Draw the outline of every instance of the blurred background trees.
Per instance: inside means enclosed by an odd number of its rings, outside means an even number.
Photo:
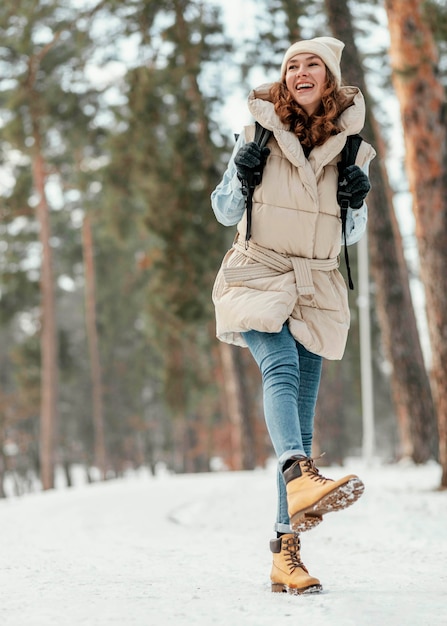
[[[369,244],[371,307],[377,455],[388,462],[409,456],[416,463],[439,457],[444,469],[443,484],[447,487],[447,408],[439,386],[445,373],[444,247],[446,206],[429,201],[424,190],[436,188],[445,199],[446,170],[445,111],[447,13],[442,1],[415,2],[407,13],[397,2],[338,2],[315,0],[244,3],[246,16],[238,15],[238,4],[191,0],[121,2],[116,0],[5,0],[0,7],[0,172],[0,496],[73,483],[117,476],[140,467],[178,472],[261,467],[272,453],[263,421],[259,374],[247,351],[220,344],[215,338],[211,289],[220,261],[235,232],[216,223],[208,198],[224,171],[236,134],[246,119],[245,100],[248,90],[260,82],[276,79],[284,50],[293,40],[330,33],[346,42],[343,71],[345,81],[362,87],[370,107],[364,135],[379,152],[371,171]],[[342,462],[346,456],[360,453],[362,441],[359,335],[356,291],[351,296],[352,328],[344,360],[325,364],[317,415],[316,451],[325,451],[328,462]],[[434,69],[437,101],[423,110],[428,97],[417,78],[424,69],[411,62],[407,49],[397,56],[410,31],[415,48],[430,51],[426,66]],[[408,160],[404,163],[397,99],[401,100]],[[428,290],[429,313],[424,316],[424,288]],[[408,98],[404,88],[414,89],[420,99]],[[437,138],[436,147],[428,142],[429,132]],[[419,227],[413,233],[414,214]]]

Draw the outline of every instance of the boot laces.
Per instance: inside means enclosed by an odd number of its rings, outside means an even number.
[[[283,539],[283,544],[285,552],[286,552],[285,559],[292,572],[298,567],[302,568],[307,574],[309,572],[301,560],[300,551],[300,540],[298,534],[294,534],[293,536],[288,538],[284,543]]]
[[[304,470],[309,476],[313,480],[321,482],[332,481],[332,479],[327,478],[323,476],[315,465],[315,459],[309,457],[304,460]],[[324,455],[320,455],[317,459],[322,457]]]

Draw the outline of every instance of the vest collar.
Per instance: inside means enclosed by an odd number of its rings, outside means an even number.
[[[248,97],[248,108],[255,119],[263,126],[272,131],[281,149],[290,162],[297,167],[306,170],[310,166],[315,176],[318,176],[324,166],[335,158],[342,150],[348,135],[359,133],[363,127],[365,119],[365,105],[363,96],[357,87],[348,86],[341,88],[352,101],[352,105],[343,112],[339,119],[340,133],[331,137],[321,146],[314,147],[307,160],[298,138],[283,124],[275,113],[273,104],[269,99],[269,91],[272,84],[264,84],[251,91]]]

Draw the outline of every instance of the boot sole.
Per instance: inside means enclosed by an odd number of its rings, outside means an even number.
[[[272,583],[271,587],[271,591],[275,593],[287,593],[291,595],[302,595],[321,592],[323,590],[322,585],[312,585],[308,587],[300,589],[298,588],[291,588],[284,584],[278,583]]]
[[[291,517],[290,526],[294,532],[304,532],[309,530],[319,524],[322,520],[322,516],[327,513],[342,510],[354,504],[361,496],[364,490],[364,483],[357,477],[349,480],[324,496],[311,506],[296,513]]]

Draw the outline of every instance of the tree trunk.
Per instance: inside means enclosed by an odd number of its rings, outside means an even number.
[[[59,380],[58,357],[58,350],[52,251],[50,241],[51,237],[50,212],[45,191],[46,169],[42,146],[42,134],[39,127],[41,113],[39,93],[35,86],[36,80],[42,60],[59,38],[61,33],[57,32],[51,41],[39,49],[38,53],[28,58],[28,71],[26,85],[33,144],[31,152],[33,185],[38,198],[36,209],[36,217],[39,224],[39,234],[42,250],[40,285],[41,293],[41,388],[39,462],[42,487],[45,491],[54,487],[54,470],[58,423],[58,384]]]
[[[388,17],[391,43],[390,48],[393,82],[400,104],[406,151],[406,166],[413,202],[422,278],[425,289],[428,323],[432,355],[432,380],[438,418],[439,444],[439,456],[442,469],[441,487],[447,488],[447,388],[445,381],[447,370],[447,219],[446,128],[442,113],[445,100],[444,90],[435,72],[438,60],[434,39],[422,15],[422,2],[415,0],[386,0],[385,5]]]
[[[232,452],[232,460],[231,467],[236,470],[243,469],[253,469],[255,462],[253,453],[255,445],[253,431],[249,418],[248,400],[244,391],[242,366],[236,351],[241,349],[220,341],[219,345],[221,358],[227,412],[231,426],[230,436]]]
[[[54,488],[54,472],[57,420],[58,367],[57,360],[57,336],[53,271],[52,251],[50,243],[51,234],[48,205],[45,192],[45,164],[40,148],[40,137],[36,130],[34,133],[35,149],[32,162],[34,187],[38,195],[39,200],[36,209],[36,214],[40,229],[39,234],[42,250],[41,275],[40,283],[41,289],[41,403],[40,412],[40,469],[42,486],[44,490]]]
[[[368,228],[371,273],[376,287],[376,304],[385,353],[392,366],[391,382],[394,405],[400,433],[402,455],[410,455],[416,463],[426,462],[432,455],[436,419],[429,380],[424,362],[410,290],[408,270],[405,261],[401,236],[392,205],[392,195],[384,165],[386,155],[383,141],[377,124],[371,112],[370,100],[358,51],[355,45],[351,14],[346,0],[325,0],[329,21],[333,34],[347,44],[343,54],[342,67],[345,83],[359,86],[367,102],[367,111],[364,135],[376,148],[377,156],[371,164],[370,175],[372,188],[368,197],[369,217]]]
[[[238,381],[239,393],[238,392],[241,409],[242,449],[242,467],[245,471],[255,469],[257,461],[256,456],[257,444],[253,418],[248,387],[248,373],[243,358],[244,350],[235,346],[232,346],[234,360],[235,374]],[[246,355],[251,359],[251,354]]]
[[[85,280],[85,290],[86,324],[90,357],[92,393],[93,426],[94,430],[94,461],[100,472],[102,479],[106,478],[106,452],[104,419],[102,377],[96,315],[96,287],[93,240],[92,235],[91,217],[87,212],[84,217],[82,233],[83,239],[83,249]]]

